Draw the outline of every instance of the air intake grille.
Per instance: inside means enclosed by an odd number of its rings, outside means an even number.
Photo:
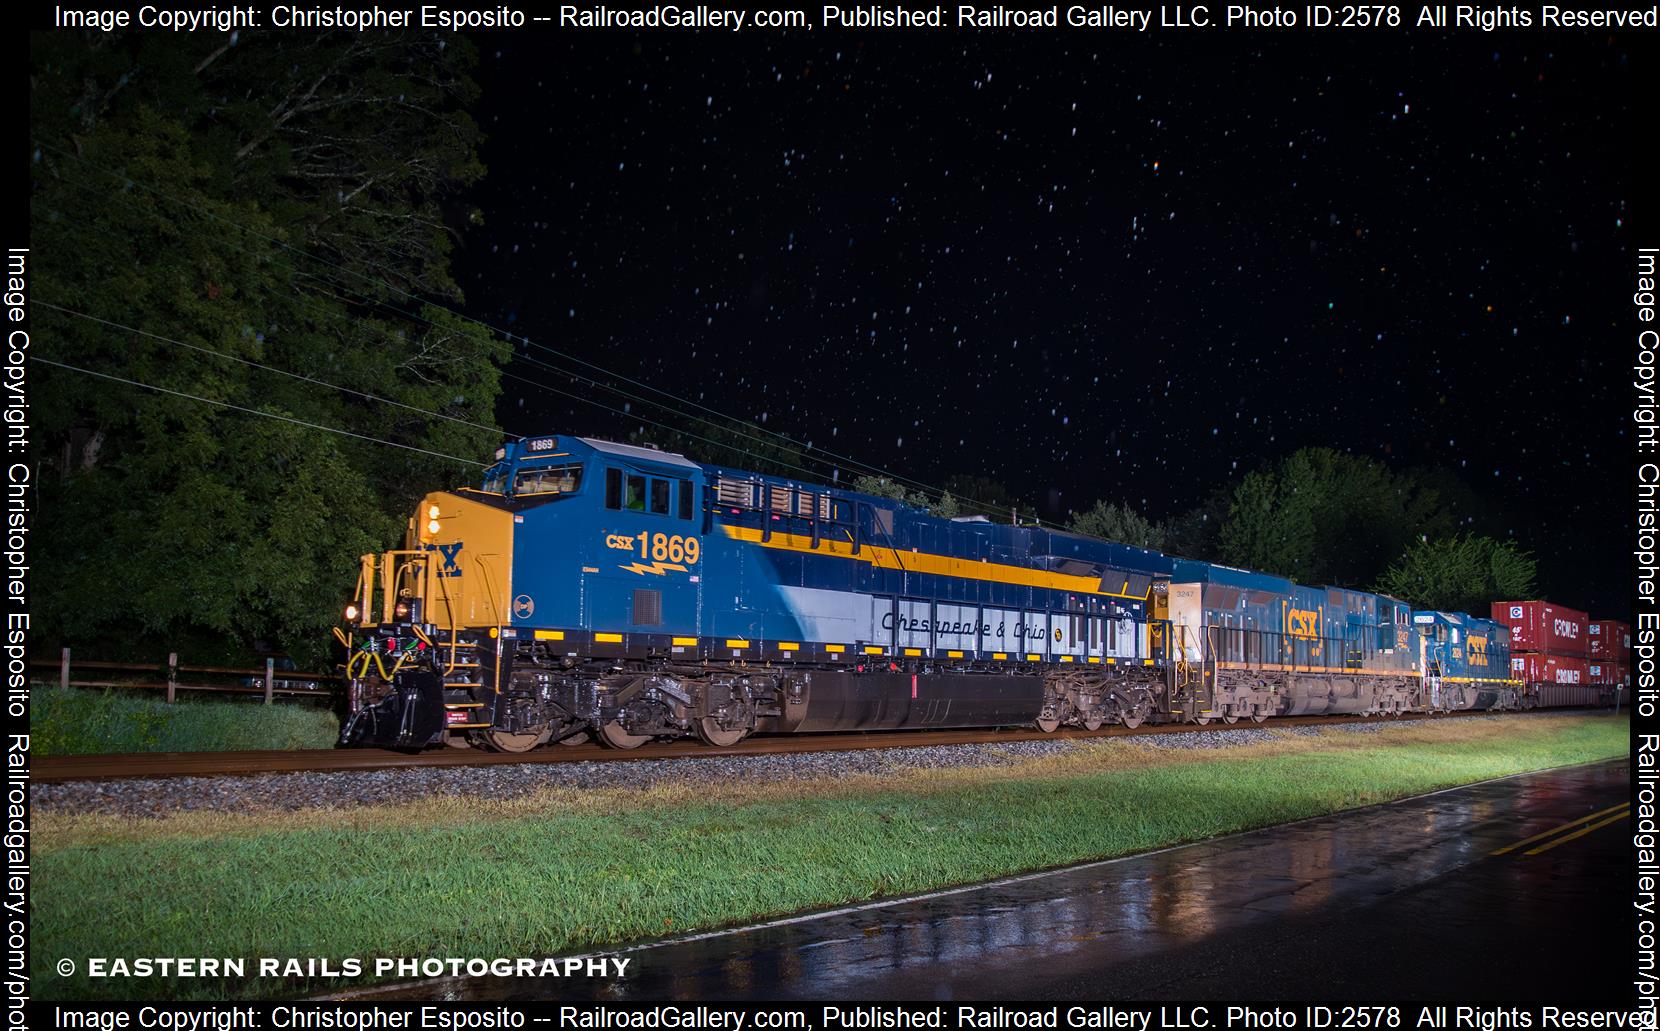
[[[653,589],[636,589],[633,593],[633,624],[638,625],[653,626],[662,624],[661,603],[661,591]]]

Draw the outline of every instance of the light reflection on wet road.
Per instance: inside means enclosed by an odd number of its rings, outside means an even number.
[[[627,981],[613,984],[489,979],[443,985],[443,994],[468,999],[581,998],[711,1000],[745,999],[1248,998],[1599,998],[1622,985],[1614,961],[1598,953],[1621,944],[1614,926],[1630,904],[1620,892],[1627,824],[1616,822],[1536,855],[1492,851],[1624,802],[1630,794],[1628,765],[1623,761],[1534,774],[1149,854],[924,898],[635,948]]]

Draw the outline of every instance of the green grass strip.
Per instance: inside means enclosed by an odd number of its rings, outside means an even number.
[[[65,689],[41,686],[32,693],[30,712],[31,749],[39,756],[94,754],[331,748],[339,736],[339,723],[334,713],[307,703],[281,702],[266,706],[261,698],[235,702],[195,700],[184,696],[171,705],[158,698],[142,697],[110,690]]]
[[[202,835],[132,824],[119,833],[54,844],[49,828],[37,842],[33,969],[40,998],[294,994],[339,988],[337,983],[224,982],[58,978],[53,965],[67,956],[84,972],[87,956],[201,956],[254,957],[508,957],[558,954],[653,936],[966,883],[1152,849],[1529,770],[1590,761],[1628,751],[1629,721],[1584,717],[1517,720],[1474,733],[1450,720],[1405,736],[1328,734],[1315,741],[1173,755],[1147,750],[1147,765],[1124,765],[1133,745],[1103,749],[1109,768],[1023,777],[1019,771],[966,771],[918,784],[901,777],[848,790],[804,785],[797,794],[715,804],[621,806],[607,813],[576,810],[378,821],[351,814],[290,828],[275,816],[243,832]]]

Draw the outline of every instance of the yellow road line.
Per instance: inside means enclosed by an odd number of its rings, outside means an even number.
[[[1593,824],[1588,825],[1575,832],[1565,835],[1550,842],[1527,851],[1524,855],[1536,855],[1601,828],[1630,817],[1629,806],[1622,811],[1612,816]]]
[[[1499,849],[1492,851],[1490,855],[1502,855],[1521,847],[1553,836],[1581,824],[1607,815],[1619,809],[1623,809],[1629,807],[1629,802],[1623,802],[1618,804],[1566,823]]]

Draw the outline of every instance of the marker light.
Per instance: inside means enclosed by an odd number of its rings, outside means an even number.
[[[358,607],[354,604],[349,604],[344,611],[344,617],[347,622],[355,622],[358,618],[360,613]]]
[[[395,606],[394,611],[395,617],[400,620],[405,619],[409,616],[410,611],[410,607],[408,603],[400,600]]]
[[[440,513],[440,509],[438,505],[434,504],[428,508],[428,517],[432,520],[438,520]]]
[[[431,534],[437,534],[441,528],[439,521],[436,519],[432,519],[427,525],[428,532]]]

